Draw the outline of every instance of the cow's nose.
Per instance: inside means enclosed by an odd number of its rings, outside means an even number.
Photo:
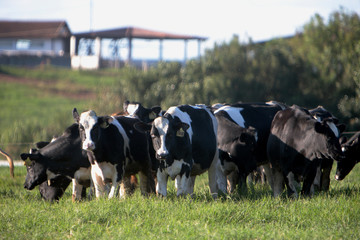
[[[93,142],[84,142],[83,148],[86,150],[94,150],[95,148],[95,146]]]
[[[160,159],[166,159],[168,156],[168,154],[163,152],[159,154],[157,154],[157,158]]]

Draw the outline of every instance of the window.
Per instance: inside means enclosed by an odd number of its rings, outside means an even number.
[[[26,39],[19,39],[18,41],[17,39],[16,45],[16,49],[21,50],[26,50],[30,48],[30,45],[31,41]]]

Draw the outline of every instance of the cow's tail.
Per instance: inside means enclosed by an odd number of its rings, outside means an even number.
[[[9,164],[10,172],[11,177],[14,178],[14,165],[13,160],[10,156],[10,155],[5,152],[1,149],[0,148],[0,153],[5,156]]]

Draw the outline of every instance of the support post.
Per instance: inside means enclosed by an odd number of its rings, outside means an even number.
[[[184,41],[184,64],[185,66],[188,57],[187,54],[188,50],[187,52],[188,46],[188,41],[186,38]]]
[[[163,39],[160,39],[159,42],[159,60],[162,61],[163,61]]]
[[[128,56],[127,63],[130,64],[131,64],[132,60],[132,39],[130,36],[128,39]]]

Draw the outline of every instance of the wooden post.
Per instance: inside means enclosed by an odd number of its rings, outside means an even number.
[[[188,55],[187,57],[188,40],[186,38],[184,41],[184,66],[186,63]]]
[[[130,64],[131,64],[132,60],[132,39],[130,36],[128,39],[128,56],[127,63]]]
[[[159,42],[159,60],[162,61],[163,61],[163,39],[160,39]]]

